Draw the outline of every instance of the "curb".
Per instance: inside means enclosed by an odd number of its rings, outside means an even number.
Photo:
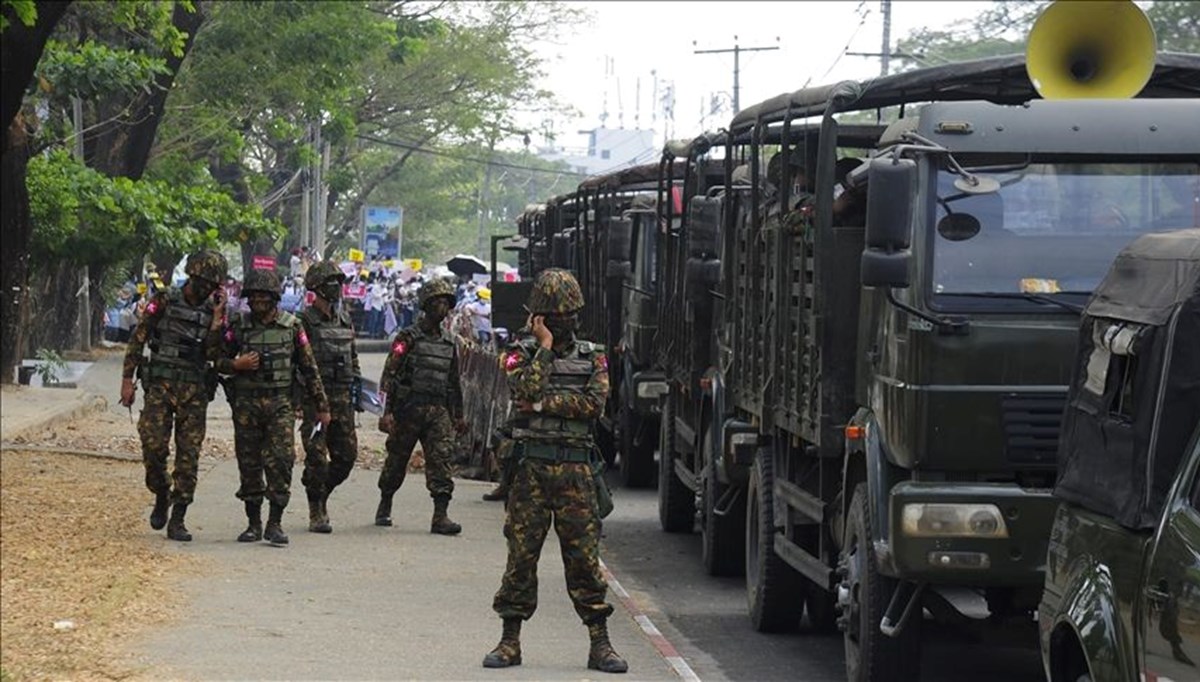
[[[661,632],[635,602],[602,559],[599,567],[611,591],[616,594],[618,600],[634,620],[659,654],[682,680],[689,682],[701,682],[698,676],[669,640]]]
[[[5,433],[5,448],[21,446],[19,441],[26,440],[33,434],[50,430],[56,426],[74,421],[95,413],[104,411],[108,409],[108,400],[99,395],[90,393],[85,393],[60,407],[48,411],[37,421],[15,431]]]

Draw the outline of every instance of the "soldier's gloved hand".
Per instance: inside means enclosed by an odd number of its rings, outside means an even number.
[[[136,394],[136,390],[132,379],[124,378],[122,382],[120,394],[120,405],[127,407],[132,407]]]
[[[321,424],[322,428],[327,429],[331,421],[331,414],[328,410],[324,412],[317,412],[316,417],[317,421]]]
[[[249,353],[238,355],[233,362],[233,366],[236,371],[253,371],[259,368],[260,361],[259,354],[254,350]]]
[[[394,417],[390,414],[386,414],[380,418],[378,425],[379,431],[390,435],[394,426]]]

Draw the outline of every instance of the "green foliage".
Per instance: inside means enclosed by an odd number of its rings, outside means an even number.
[[[36,352],[35,356],[38,362],[35,366],[35,371],[44,386],[58,383],[61,377],[65,372],[67,367],[65,358],[55,350],[40,347]]]
[[[0,7],[3,11],[0,15],[0,32],[6,30],[10,24],[8,17],[9,9],[23,26],[31,27],[35,24],[37,16],[37,10],[34,0],[1,0]]]
[[[1147,9],[1146,13],[1155,29],[1159,42],[1160,49],[1164,50],[1200,54],[1200,4],[1192,0],[1157,0]]]
[[[200,246],[214,246],[260,236],[277,236],[283,229],[277,222],[264,219],[258,207],[239,204],[211,182],[184,185],[158,180],[133,180],[121,177],[111,178],[75,161],[65,150],[58,150],[30,161],[27,178],[33,233],[31,251],[35,263],[59,259],[82,263],[113,262],[128,258],[130,254],[155,252],[184,253]]]
[[[133,92],[140,89],[149,91],[156,76],[168,72],[163,59],[149,56],[141,52],[125,49],[117,49],[89,40],[80,45],[70,46],[60,41],[48,41],[45,53],[38,65],[37,74],[53,91],[89,99],[112,93]]]

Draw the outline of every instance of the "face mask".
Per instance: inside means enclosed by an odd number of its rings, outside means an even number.
[[[331,281],[321,284],[315,291],[320,297],[331,303],[336,303],[341,300],[342,290],[341,284],[336,281]]]
[[[269,295],[263,294],[252,294],[248,299],[249,306],[252,312],[257,316],[261,317],[266,315],[275,308],[275,299]]]
[[[192,290],[197,298],[202,301],[210,296],[216,291],[217,287],[215,284],[201,279],[195,278],[190,280]]]
[[[424,309],[425,314],[429,317],[432,322],[439,323],[445,318],[449,311],[449,304],[444,298],[438,298],[427,303]]]
[[[573,335],[577,327],[578,319],[576,315],[567,315],[569,316],[555,317],[547,316],[544,322],[547,328],[556,339],[563,339]]]

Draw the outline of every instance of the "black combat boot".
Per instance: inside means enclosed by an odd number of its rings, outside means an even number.
[[[382,493],[380,501],[375,514],[375,525],[380,526],[392,526],[391,511],[394,492],[392,493]]]
[[[486,668],[501,668],[521,665],[521,654],[519,637],[522,622],[521,618],[503,618],[503,630],[501,639],[497,646],[484,657],[482,665]]]
[[[308,491],[308,498],[310,517],[308,531],[318,533],[331,533],[332,529],[327,515],[324,509],[324,495],[316,491]]]
[[[248,528],[237,537],[237,542],[255,542],[260,541],[263,537],[263,527],[261,517],[261,513],[262,501],[250,501],[248,500],[244,502],[246,515],[248,519]]]
[[[156,498],[154,506],[149,518],[149,522],[152,529],[157,530],[161,530],[166,525],[168,518],[169,498],[169,493],[165,492],[156,493]]]
[[[172,540],[184,542],[191,542],[192,536],[186,527],[184,521],[188,505],[183,503],[177,503],[172,507],[170,519],[167,525],[167,537]]]
[[[263,534],[263,538],[273,545],[281,546],[289,544],[289,538],[283,531],[281,527],[281,523],[284,507],[272,501],[269,505],[269,514],[267,523]]]
[[[482,499],[485,501],[502,501],[507,499],[508,493],[508,489],[507,480],[502,480],[495,489],[482,495]]]
[[[606,621],[601,621],[587,625],[591,642],[588,659],[588,668],[608,673],[625,673],[628,669],[628,664],[613,648],[608,637]]]
[[[447,495],[439,495],[434,498],[434,512],[431,523],[431,533],[446,535],[455,535],[461,532],[462,528],[460,524],[453,522],[447,515],[447,509],[451,498]]]

